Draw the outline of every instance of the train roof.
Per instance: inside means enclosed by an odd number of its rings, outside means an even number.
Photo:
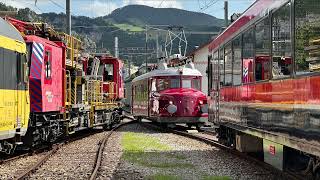
[[[287,0],[256,0],[241,16],[230,25],[219,35],[213,40],[211,42],[209,45],[209,51],[211,52],[215,50],[221,46],[223,44],[228,42],[239,34],[247,28],[254,22],[258,20],[266,15],[273,10],[278,8],[282,6],[284,4],[288,2]]]
[[[160,69],[154,70],[145,74],[139,76],[133,79],[132,82],[135,82],[140,80],[147,79],[152,77],[167,76],[177,76],[181,75],[186,76],[202,76],[202,74],[196,69],[184,67],[176,67],[174,68]],[[182,74],[179,73],[182,72]]]
[[[0,18],[0,36],[2,36],[15,40],[22,42],[24,42],[24,40],[20,33],[14,28],[15,27],[11,25],[6,21],[4,19]]]

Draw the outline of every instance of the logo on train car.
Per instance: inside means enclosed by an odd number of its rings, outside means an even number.
[[[46,91],[46,94],[48,102],[50,102],[51,104],[53,97],[52,92],[50,91]]]
[[[273,145],[269,146],[269,152],[271,155],[275,155],[276,153],[276,151],[275,146],[271,146]]]

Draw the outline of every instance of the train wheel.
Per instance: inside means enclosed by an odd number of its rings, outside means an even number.
[[[314,179],[315,180],[319,180],[320,178],[320,169],[319,169],[315,172]]]
[[[136,118],[138,122],[142,122],[142,118],[143,117],[137,116],[137,118]]]
[[[196,127],[197,131],[201,131],[201,124],[196,124]]]
[[[187,122],[188,129],[191,129],[193,125],[194,124],[188,123]]]

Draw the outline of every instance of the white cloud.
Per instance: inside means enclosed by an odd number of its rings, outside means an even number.
[[[4,3],[4,4],[12,6],[18,8],[25,8],[26,6],[26,4],[20,1],[19,3],[19,1],[9,0],[0,0],[0,2]]]
[[[166,8],[177,8],[182,9],[183,7],[183,6],[180,1],[179,3],[177,0],[124,0],[124,5],[135,4],[144,5],[159,8],[157,7]]]
[[[90,3],[86,2],[82,3],[82,2],[77,4],[77,5],[79,8],[81,10],[76,12],[80,12],[83,14],[87,16],[95,17],[108,15],[109,14],[114,10],[118,8],[117,4],[113,3],[114,2],[106,1],[95,0]]]

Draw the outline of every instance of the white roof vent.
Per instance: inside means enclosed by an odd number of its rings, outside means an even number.
[[[185,66],[186,68],[195,69],[194,63],[189,59],[188,59]]]
[[[158,69],[163,70],[164,70],[168,69],[167,64],[166,62],[160,62],[158,65]]]

